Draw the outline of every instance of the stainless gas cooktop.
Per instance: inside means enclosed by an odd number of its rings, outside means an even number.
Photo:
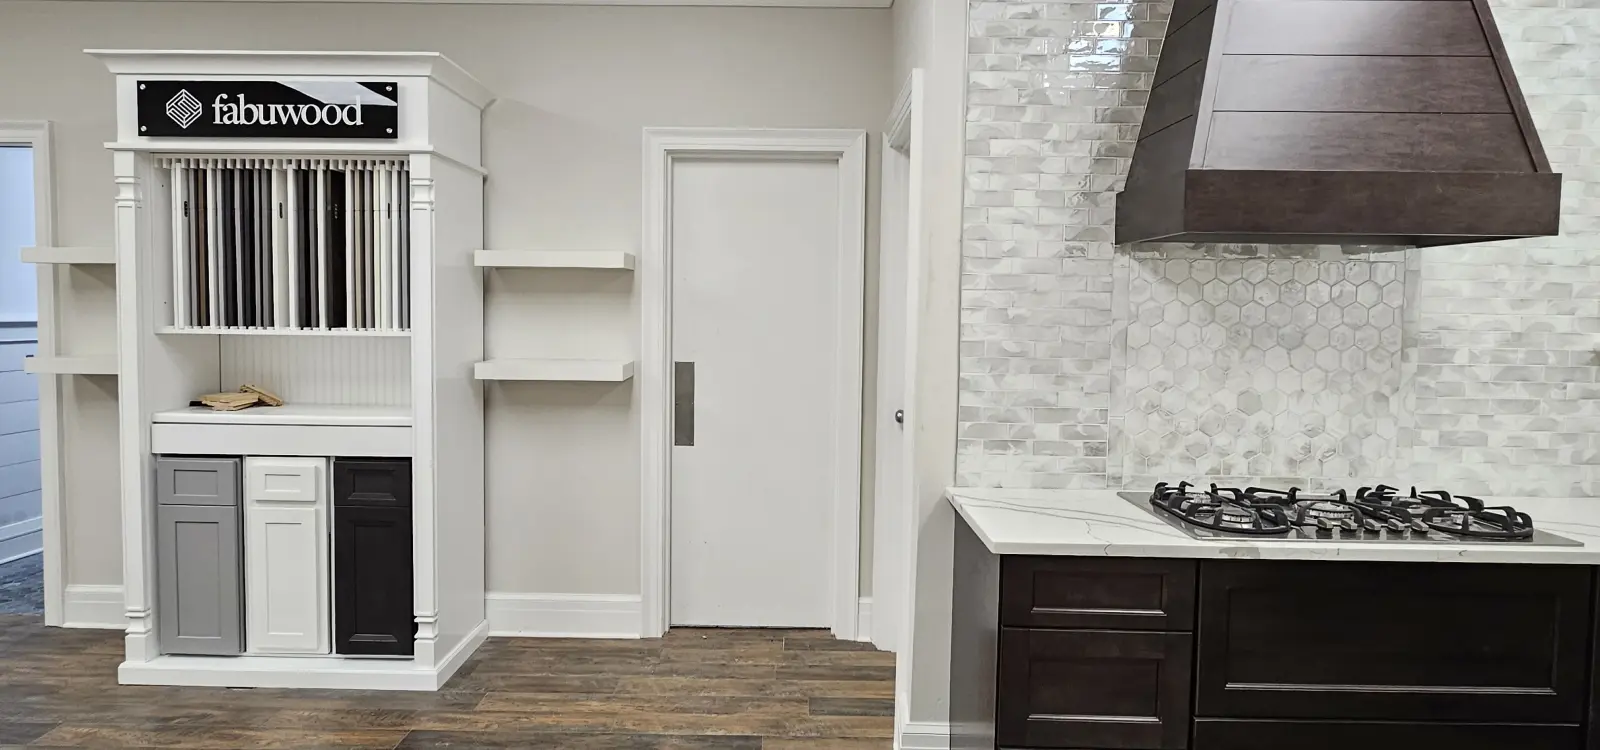
[[[1296,542],[1486,544],[1580,547],[1584,544],[1537,528],[1533,518],[1508,506],[1490,506],[1478,498],[1439,491],[1402,491],[1383,485],[1361,488],[1352,493],[1343,490],[1313,492],[1291,489],[1209,487],[1205,490],[1185,483],[1174,485],[1160,484],[1151,492],[1120,491],[1118,495],[1195,538],[1211,540],[1292,541]]]

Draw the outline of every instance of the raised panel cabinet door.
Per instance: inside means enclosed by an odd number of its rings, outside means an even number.
[[[334,505],[342,506],[383,507],[410,507],[412,494],[411,462],[404,459],[355,459],[335,458],[333,462]]]
[[[1029,627],[1167,631],[1192,631],[1195,611],[1196,564],[1194,560],[1006,556],[1002,563],[1001,622],[1006,626]]]
[[[238,458],[183,458],[162,456],[156,458],[157,488],[157,502],[161,505],[200,505],[237,506],[240,500],[239,487],[239,470],[240,462]]]
[[[996,718],[996,742],[1003,747],[1056,748],[1094,748],[1104,750],[1184,750],[1189,738],[1192,643],[1191,634],[1124,631],[1067,631],[1003,628],[1001,636]]]
[[[331,627],[329,536],[327,519],[326,458],[247,457],[245,461],[245,552],[247,647],[248,653],[326,654],[330,651]]]
[[[160,650],[166,654],[201,655],[233,655],[241,653],[243,647],[240,567],[241,557],[238,507],[164,505],[157,507],[157,633]]]
[[[334,506],[335,537],[334,593],[335,607],[335,649],[337,653],[351,655],[409,656],[413,653],[415,629],[413,609],[412,525],[410,508]]]
[[[1434,722],[1579,723],[1586,713],[1593,569],[1588,566],[1259,561],[1207,561],[1202,565],[1197,639],[1196,714],[1204,718],[1335,719]]]

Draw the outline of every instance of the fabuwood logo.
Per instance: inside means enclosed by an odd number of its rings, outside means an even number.
[[[360,100],[348,105],[326,104],[255,104],[247,102],[243,94],[237,95],[237,102],[228,102],[229,94],[219,94],[213,102],[212,125],[311,125],[360,126],[364,124]],[[165,105],[165,113],[181,128],[187,129],[203,115],[203,104],[186,90],[181,90]]]
[[[202,103],[186,90],[181,90],[165,104],[165,111],[172,120],[182,128],[186,129],[196,121],[202,114]]]
[[[222,125],[307,125],[358,126],[363,125],[362,108],[359,97],[355,103],[347,105],[327,104],[253,104],[246,101],[243,94],[238,94],[236,102],[227,102],[229,95],[220,93],[213,102],[213,124]]]

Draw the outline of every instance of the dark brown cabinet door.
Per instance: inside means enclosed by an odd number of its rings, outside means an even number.
[[[1058,631],[1004,628],[1001,635],[996,740],[1003,747],[1124,749],[1131,750],[1183,750],[1189,737],[1192,640],[1191,634],[1123,631]]]
[[[1582,747],[1581,727],[1570,725],[1506,725],[1346,722],[1202,720],[1196,720],[1193,750],[1577,750]]]
[[[414,654],[413,574],[410,466],[408,461],[334,460],[334,577],[335,651],[339,654],[401,656]]]
[[[1003,560],[1001,618],[1004,625],[1022,627],[1072,628],[1168,631],[1192,631],[1195,613],[1196,562],[1188,560],[1113,558],[1102,559],[1059,557],[1007,557]]]
[[[1208,718],[1361,719],[1401,721],[1579,723],[1585,712],[1592,569],[1582,566],[1324,563],[1310,562],[1209,561],[1201,567],[1196,715]]]

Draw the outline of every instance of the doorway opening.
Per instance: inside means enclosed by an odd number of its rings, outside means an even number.
[[[36,155],[32,145],[0,141],[0,614],[42,614],[44,610],[44,575],[39,377],[24,371],[24,358],[38,353],[38,283],[33,266],[22,261],[21,249],[37,244]]]

